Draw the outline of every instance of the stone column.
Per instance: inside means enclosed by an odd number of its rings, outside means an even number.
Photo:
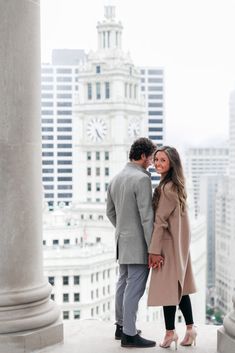
[[[40,103],[40,0],[0,0],[0,352],[13,353],[29,352],[59,342],[63,341],[63,327],[59,318],[60,312],[56,304],[50,300],[51,287],[43,275],[42,240],[42,193],[41,160]]]
[[[233,304],[234,310],[225,316],[223,324],[223,327],[218,330],[217,341],[217,351],[220,353],[234,353],[235,351],[235,293],[233,296]]]

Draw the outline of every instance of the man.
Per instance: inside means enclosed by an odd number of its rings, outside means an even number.
[[[146,169],[152,164],[152,155],[156,147],[151,140],[144,138],[140,138],[132,144],[129,155],[130,161],[120,173],[116,175],[109,185],[107,197],[107,216],[116,229],[115,235],[117,250],[117,258],[119,261],[119,277],[116,290],[115,304],[116,318],[116,326],[115,339],[121,339],[121,347],[152,347],[156,345],[156,342],[144,339],[138,334],[141,332],[136,330],[136,316],[138,308],[138,303],[144,292],[149,271],[148,266],[148,247],[150,243],[153,227],[152,192],[150,174]]]

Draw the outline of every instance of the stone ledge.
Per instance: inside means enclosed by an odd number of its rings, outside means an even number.
[[[0,336],[0,352],[5,353],[31,353],[37,350],[42,349],[46,347],[51,346],[63,341],[63,322],[59,321],[46,327],[32,331],[18,332],[20,333],[2,334]]]
[[[218,330],[217,335],[218,339],[217,340],[218,344],[217,345],[217,351],[220,353],[231,353],[235,352],[235,339],[226,334],[224,328],[222,327]]]
[[[130,352],[130,349],[122,348],[120,345],[120,341],[114,340],[114,333],[115,327],[113,323],[94,320],[80,320],[75,323],[64,323],[65,335],[65,340],[63,345],[59,345],[41,350],[37,353],[92,353],[94,352],[99,353],[113,353]],[[216,353],[217,335],[218,326],[208,325],[197,326],[198,335],[196,347],[184,347],[178,346],[178,351],[200,353]],[[138,326],[142,331],[143,337],[157,341],[157,347],[137,350],[144,353],[163,352],[163,349],[158,346],[164,336],[164,325],[157,323],[145,323],[138,322]],[[176,326],[180,341],[183,338],[185,329],[183,324],[180,324]],[[174,351],[174,345],[172,345],[171,350]]]

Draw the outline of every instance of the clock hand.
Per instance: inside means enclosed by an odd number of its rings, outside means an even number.
[[[98,130],[96,129],[95,128],[96,133],[99,138],[101,138],[101,136]]]

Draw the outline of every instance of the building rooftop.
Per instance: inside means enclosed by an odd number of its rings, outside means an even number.
[[[94,352],[99,353],[111,353],[130,352],[130,349],[126,348],[121,348],[120,341],[114,340],[114,333],[115,327],[112,323],[95,320],[81,320],[75,323],[64,323],[64,344],[61,344],[38,351],[38,353],[90,353]],[[197,328],[198,333],[197,346],[187,347],[178,346],[178,351],[200,353],[217,353],[217,334],[218,326],[208,325],[204,325]],[[156,347],[137,350],[140,352],[163,352],[163,349],[159,345],[164,335],[164,329],[163,325],[152,323],[139,323],[138,326],[142,331],[143,337],[146,338],[156,340],[157,344]],[[179,336],[179,340],[183,339],[184,333],[184,324],[177,325],[177,332]],[[172,344],[171,350],[174,350],[174,345]]]

